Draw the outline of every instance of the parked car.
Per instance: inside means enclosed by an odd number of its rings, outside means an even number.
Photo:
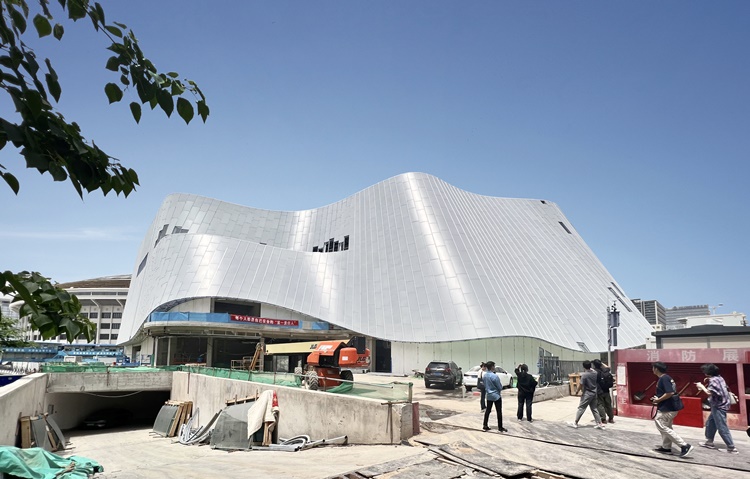
[[[425,387],[429,388],[433,385],[442,385],[452,389],[463,384],[463,376],[461,368],[453,361],[432,361],[427,366],[424,373]]]
[[[474,366],[463,375],[463,381],[467,392],[469,392],[478,385],[478,375],[480,370],[480,366]],[[510,387],[511,381],[513,374],[509,373],[502,368],[496,366],[495,372],[499,378],[503,388],[507,388]]]
[[[84,427],[90,429],[98,429],[118,427],[130,424],[132,420],[133,416],[132,412],[126,409],[118,408],[110,408],[97,411],[91,414],[84,419],[83,424]]]

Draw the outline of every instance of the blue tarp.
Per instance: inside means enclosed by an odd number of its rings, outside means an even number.
[[[10,375],[0,374],[0,387],[11,383],[23,377],[25,375]]]
[[[32,448],[24,449],[8,446],[0,446],[0,472],[21,478],[28,479],[87,479],[92,473],[103,472],[103,468],[98,462],[79,456],[72,456],[64,458],[40,448]]]

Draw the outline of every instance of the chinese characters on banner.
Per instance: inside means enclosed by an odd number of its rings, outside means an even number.
[[[265,325],[273,326],[292,327],[298,327],[300,321],[296,320],[274,319],[240,315],[230,314],[230,321],[244,322]]]
[[[716,362],[725,363],[723,362],[736,363],[740,361],[740,350],[736,349],[724,349],[716,348],[707,353],[705,352],[700,353],[699,359],[699,352],[704,350],[684,349],[662,350],[646,350],[646,361],[651,363],[659,361],[666,362],[695,363]],[[721,357],[717,356],[721,353]]]

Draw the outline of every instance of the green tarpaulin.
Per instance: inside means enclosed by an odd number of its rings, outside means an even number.
[[[49,452],[41,448],[32,448],[24,449],[7,446],[0,446],[0,472],[21,478],[30,479],[86,479],[92,474],[103,471],[102,466],[97,462],[83,457],[73,456],[65,458]]]

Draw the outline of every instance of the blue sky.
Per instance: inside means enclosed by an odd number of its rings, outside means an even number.
[[[24,167],[20,158],[7,147],[0,153],[0,161],[22,180],[18,197],[0,184],[2,269],[37,270],[60,282],[133,272],[140,243],[162,200],[172,192],[194,193],[253,207],[282,210],[309,209],[332,203],[389,177],[408,171],[428,172],[460,188],[489,196],[554,200],[630,298],[656,299],[666,306],[724,303],[716,312],[750,312],[747,197],[750,143],[750,3],[742,1],[580,2],[474,2],[230,1],[220,3],[130,0],[103,3],[108,19],[125,23],[135,31],[147,56],[163,71],[177,71],[201,85],[212,111],[207,124],[166,118],[161,112],[145,112],[139,126],[131,118],[126,102],[108,107],[102,87],[116,78],[103,68],[109,55],[104,39],[85,23],[67,24],[63,41],[38,41],[38,55],[50,56],[61,79],[63,93],[59,108],[68,119],[80,123],[85,136],[140,174],[141,187],[128,198],[90,194],[81,201],[69,183],[55,183]]]

